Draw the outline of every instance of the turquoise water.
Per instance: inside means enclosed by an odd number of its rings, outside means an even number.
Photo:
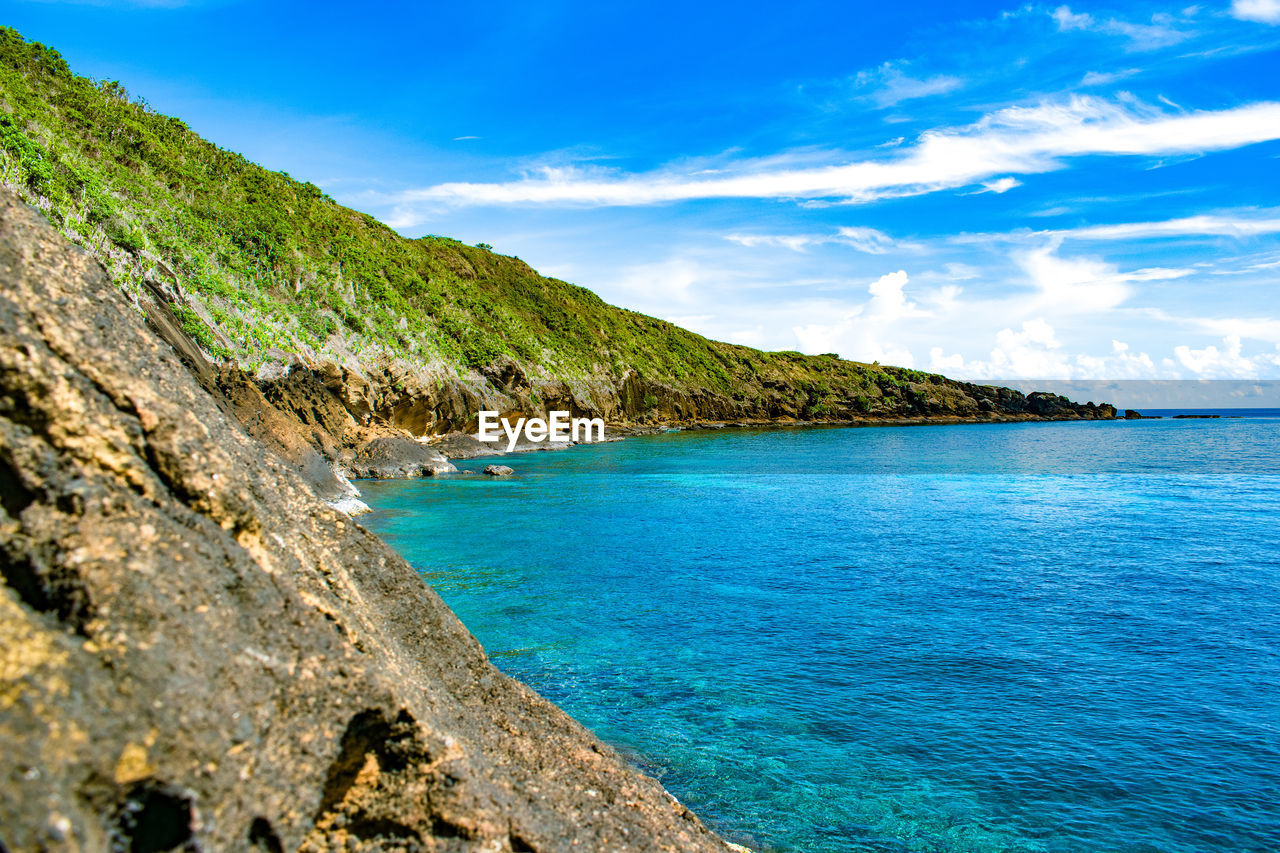
[[[1280,842],[1280,420],[1247,419],[685,433],[507,458],[519,476],[509,481],[472,477],[360,484],[375,512],[364,520],[421,570],[506,672],[529,683],[635,760],[725,836],[765,851],[1277,851]]]

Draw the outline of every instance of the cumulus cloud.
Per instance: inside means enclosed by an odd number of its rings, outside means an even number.
[[[1042,316],[1022,322],[1018,331],[1008,327],[998,332],[988,359],[968,361],[959,353],[947,355],[941,347],[933,347],[930,352],[929,370],[947,375],[979,380],[1042,379],[1130,379],[1151,378],[1157,375],[1158,367],[1147,353],[1134,353],[1127,343],[1113,339],[1111,352],[1100,356],[1083,353],[1071,354],[1057,337],[1055,330]]]
[[[1239,19],[1269,24],[1280,24],[1280,0],[1233,0],[1230,11],[1233,16]]]
[[[1235,334],[1222,338],[1223,347],[1221,351],[1215,344],[1199,349],[1194,349],[1187,345],[1176,346],[1174,352],[1177,363],[1198,378],[1254,378],[1265,368],[1280,365],[1280,355],[1262,354],[1250,357],[1244,355],[1241,338]]]
[[[516,181],[501,183],[447,183],[397,194],[390,199],[400,205],[396,221],[405,219],[407,206],[423,203],[454,205],[549,205],[635,206],[714,198],[832,199],[855,203],[969,186],[1004,176],[1047,172],[1064,168],[1069,158],[1092,155],[1171,155],[1223,150],[1280,138],[1280,102],[1262,102],[1220,111],[1171,113],[1134,102],[1113,102],[1090,96],[1075,96],[1067,100],[999,110],[970,125],[926,132],[913,144],[893,149],[877,158],[817,166],[791,167],[774,161],[736,164],[711,175],[673,170],[627,174],[597,169],[545,167]]]
[[[1065,374],[1069,363],[1055,334],[1055,330],[1042,317],[1021,322],[1020,330],[1006,328],[998,332],[989,360],[968,362],[960,354],[944,355],[941,346],[930,349],[929,370],[970,378],[1048,378]]]
[[[867,290],[871,299],[833,323],[798,325],[792,328],[801,351],[809,353],[837,352],[846,358],[867,362],[875,361],[907,367],[914,367],[914,357],[908,348],[895,345],[887,340],[893,325],[904,318],[929,315],[906,296],[905,289],[910,279],[903,269],[883,275],[869,284]]]

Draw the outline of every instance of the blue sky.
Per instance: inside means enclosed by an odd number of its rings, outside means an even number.
[[[226,148],[319,185],[343,203],[374,214],[407,235],[444,234],[519,256],[541,271],[590,288],[616,304],[664,317],[720,340],[913,366],[965,378],[1280,378],[1280,0],[1225,0],[1201,4],[827,3],[594,3],[377,4],[189,2],[26,2],[2,2],[3,22],[60,50],[79,73],[115,80]]]

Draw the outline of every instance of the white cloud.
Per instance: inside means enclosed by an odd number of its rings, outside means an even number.
[[[1012,189],[1022,185],[1022,182],[1012,177],[1003,177],[993,181],[985,182],[982,184],[983,192],[992,192],[998,194],[1002,194]]]
[[[1069,372],[1069,361],[1056,337],[1055,330],[1041,317],[1022,322],[1019,332],[1009,327],[999,331],[988,362],[957,363],[954,357],[947,359],[939,358],[939,362],[947,362],[953,371],[959,371],[968,376],[988,378],[1048,378],[1065,375]]]
[[[1173,114],[1139,104],[1111,102],[1091,96],[1074,96],[1067,101],[999,110],[968,126],[927,131],[914,145],[901,147],[881,158],[830,165],[791,168],[777,163],[743,163],[711,177],[672,170],[626,175],[595,168],[544,168],[517,181],[502,183],[447,183],[402,193],[391,199],[400,204],[500,205],[531,204],[634,206],[713,198],[835,199],[863,202],[961,187],[987,181],[999,175],[1041,173],[1064,168],[1066,158],[1090,155],[1163,155],[1221,150],[1280,138],[1280,102],[1263,102],[1231,109]],[[401,208],[398,221],[409,215]]]
[[[1188,38],[1189,34],[1176,29],[1172,18],[1166,14],[1155,14],[1149,24],[1134,23],[1114,18],[1098,19],[1087,13],[1073,13],[1069,7],[1064,5],[1049,13],[1063,32],[1075,30],[1095,32],[1127,38],[1134,49],[1151,50],[1176,44]],[[1255,2],[1266,2],[1266,0],[1251,0]]]
[[[917,244],[896,241],[889,235],[874,228],[857,226],[839,227],[835,234],[821,235],[803,235],[735,234],[725,235],[725,239],[749,248],[764,246],[785,248],[793,251],[802,252],[813,246],[832,244],[843,245],[868,254],[883,254],[895,248],[906,249],[919,249]]]
[[[1014,253],[1013,259],[1026,275],[1037,291],[1036,310],[1052,310],[1058,314],[1100,312],[1116,307],[1128,299],[1133,292],[1128,282],[1134,280],[1134,276],[1121,274],[1115,266],[1098,258],[1086,257],[1064,258],[1057,254],[1061,242],[1055,240],[1041,247]]]
[[[1209,334],[1221,336],[1225,339],[1230,338],[1245,338],[1264,341],[1280,346],[1280,321],[1263,317],[1255,318],[1193,318],[1189,323]]]
[[[1034,231],[1023,230],[1001,233],[962,234],[951,238],[951,242],[960,244],[981,243],[1003,240],[1014,242],[1040,241],[1046,239],[1108,242],[1193,236],[1214,236],[1246,238],[1280,233],[1280,211],[1248,209],[1225,213],[1197,215],[1168,220],[1109,224],[1065,229]]]
[[[938,75],[921,78],[909,77],[902,69],[903,63],[886,62],[874,69],[859,72],[853,79],[854,87],[871,90],[867,97],[877,105],[884,108],[893,106],[904,101],[948,93],[961,87],[965,81],[957,77],[946,75]]]
[[[1185,236],[1225,236],[1242,238],[1269,234],[1280,233],[1280,217],[1199,215],[1170,220],[1084,227],[1055,233],[1068,238],[1106,241]]]
[[[843,244],[862,252],[870,254],[883,254],[896,246],[895,241],[885,233],[871,227],[840,227],[834,242]]]
[[[1280,0],[1233,0],[1231,7],[1231,15],[1239,19],[1269,24],[1280,24]]]
[[[955,280],[967,280],[979,277],[980,273],[977,268],[961,263],[947,263],[944,268],[948,276]]]
[[[793,251],[802,252],[812,246],[831,242],[831,237],[822,235],[780,235],[758,234],[735,234],[725,235],[725,239],[748,248],[753,248],[765,246],[786,248]]]
[[[886,339],[895,323],[911,316],[928,316],[904,294],[909,278],[905,271],[900,270],[883,275],[867,287],[871,299],[833,323],[822,323],[793,326],[793,331],[801,351],[811,354],[835,351],[845,358],[866,362],[878,362],[907,367],[914,367],[914,358],[909,349],[889,343]]]
[[[1254,378],[1264,368],[1280,365],[1280,355],[1262,354],[1251,357],[1243,356],[1241,338],[1236,335],[1228,335],[1222,339],[1223,349],[1210,345],[1198,350],[1185,345],[1175,347],[1175,356],[1178,364],[1199,378]]]
[[[1112,351],[1109,356],[1096,357],[1085,354],[1078,354],[1075,359],[1077,368],[1076,375],[1081,378],[1108,379],[1142,379],[1151,378],[1157,375],[1157,369],[1151,357],[1145,353],[1130,353],[1130,346],[1126,343],[1112,339]]]
[[[1136,74],[1140,73],[1140,69],[1132,68],[1114,72],[1099,72],[1091,71],[1086,73],[1081,81],[1081,85],[1087,87],[1106,85],[1119,80],[1127,78]]]
[[[872,295],[871,306],[871,313],[886,319],[895,319],[914,310],[914,304],[907,301],[903,291],[909,280],[906,271],[901,270],[882,276],[868,287],[868,292]]]
[[[1051,17],[1057,22],[1060,31],[1065,31],[1079,29],[1089,29],[1095,26],[1095,22],[1092,16],[1088,14],[1073,14],[1068,6],[1060,6],[1050,13]]]
[[[1111,352],[1100,357],[1082,353],[1071,355],[1057,337],[1054,328],[1040,316],[1023,322],[1019,330],[1006,328],[998,332],[988,360],[967,361],[960,353],[946,355],[941,347],[931,348],[929,370],[950,376],[981,380],[1044,379],[1131,379],[1152,378],[1158,375],[1158,369],[1148,353],[1131,353],[1129,344],[1113,339]]]

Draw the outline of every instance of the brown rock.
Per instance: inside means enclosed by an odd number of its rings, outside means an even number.
[[[348,467],[351,476],[361,478],[387,479],[414,478],[452,472],[457,470],[439,451],[421,442],[405,437],[386,436],[371,440],[362,447]]]
[[[0,193],[0,752],[0,835],[9,851],[138,849],[269,850],[723,851],[729,848],[690,813],[558,709],[492,667],[477,643],[409,565],[376,538],[320,502],[297,474],[226,415],[85,254],[71,249],[34,212]]]

